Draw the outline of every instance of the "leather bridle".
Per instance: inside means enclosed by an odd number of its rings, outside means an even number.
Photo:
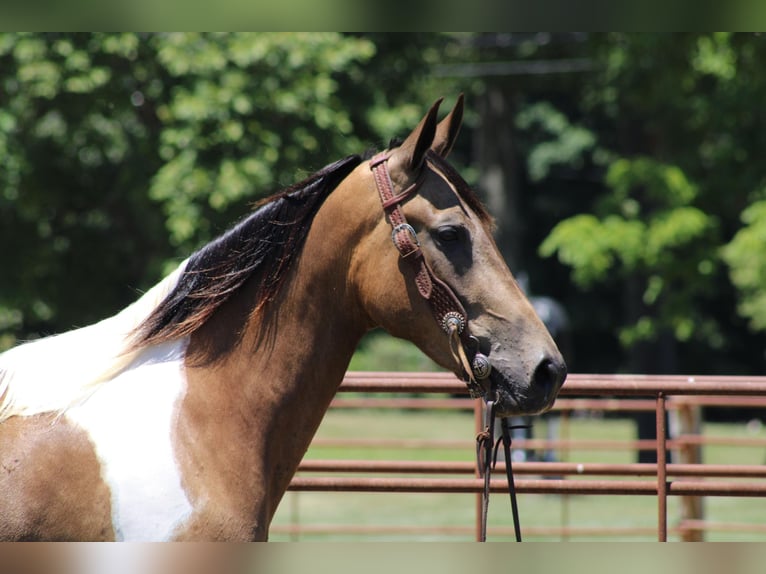
[[[408,262],[415,272],[415,284],[420,295],[427,301],[436,321],[450,337],[453,352],[463,366],[464,378],[472,397],[487,397],[490,389],[482,387],[478,380],[487,380],[491,369],[488,359],[478,351],[478,340],[471,337],[467,323],[467,315],[462,304],[451,288],[434,274],[425,258],[414,228],[407,221],[401,205],[416,194],[426,174],[426,169],[422,170],[416,181],[399,194],[394,194],[394,187],[386,164],[391,154],[384,152],[373,157],[370,163],[383,209],[392,228],[392,241],[403,259]],[[468,360],[465,349],[474,343],[477,347],[473,360],[479,359],[478,369]]]
[[[414,269],[416,286],[419,293],[427,302],[437,322],[449,337],[452,351],[462,366],[464,374],[463,379],[467,386],[472,398],[482,398],[486,403],[486,428],[477,435],[477,465],[484,479],[482,515],[481,541],[485,541],[491,469],[496,461],[498,446],[502,440],[504,447],[506,470],[517,541],[521,541],[521,537],[510,453],[511,438],[507,419],[501,418],[502,435],[495,444],[494,431],[495,407],[497,396],[493,385],[489,380],[491,364],[488,358],[479,351],[478,339],[471,335],[464,307],[451,288],[434,274],[424,256],[415,230],[407,221],[401,205],[416,194],[427,172],[424,168],[414,183],[396,195],[387,164],[391,156],[391,152],[382,152],[371,158],[370,164],[383,209],[392,228],[392,241],[403,259]],[[473,358],[469,360],[465,349],[475,347]],[[434,152],[428,150],[425,157],[426,163]],[[483,386],[479,381],[486,382]]]

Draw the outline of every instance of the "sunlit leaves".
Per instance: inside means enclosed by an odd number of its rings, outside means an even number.
[[[661,327],[671,329],[678,340],[687,340],[694,334],[695,322],[690,306],[695,292],[702,288],[697,278],[700,274],[709,275],[714,266],[709,257],[709,248],[716,236],[717,220],[692,204],[697,195],[695,186],[688,181],[682,170],[647,158],[621,158],[612,163],[605,178],[613,192],[601,201],[602,216],[581,214],[560,222],[541,245],[540,252],[543,256],[556,255],[561,262],[571,267],[573,280],[584,288],[615,279],[641,281],[644,286],[643,303],[655,312],[640,317],[636,322],[621,329],[620,340],[626,346],[656,337]]]
[[[531,179],[537,183],[548,175],[552,167],[556,165],[567,165],[576,168],[582,167],[586,154],[592,151],[596,143],[595,134],[581,126],[572,125],[566,116],[547,102],[538,102],[527,107],[519,113],[516,119],[517,128],[530,132],[536,129],[544,133],[543,141],[533,147],[527,157],[527,163]]]
[[[382,139],[386,142],[392,138],[402,134],[408,128],[417,124],[421,117],[423,112],[421,106],[413,104],[409,105],[404,105],[396,109],[391,109],[384,106],[377,107],[371,110],[368,115],[369,120],[376,131],[381,134]]]
[[[744,316],[749,318],[752,327],[759,330],[766,329],[766,200],[761,200],[753,203],[742,212],[742,219],[744,226],[722,250],[722,255],[730,269],[730,278],[742,294],[739,309]]]
[[[583,214],[564,220],[556,226],[540,247],[540,254],[547,257],[556,253],[560,261],[572,267],[573,278],[577,284],[587,288],[597,282],[604,280],[618,262],[630,268],[634,267],[641,258],[646,232],[644,224],[639,221],[627,221],[615,216],[609,216],[602,221],[590,214]]]
[[[619,202],[627,200],[632,197],[652,205],[660,205],[669,207],[686,205],[695,199],[697,192],[696,188],[687,178],[682,169],[677,166],[664,164],[655,159],[643,156],[634,158],[619,158],[610,164],[604,180],[613,192],[613,198]]]
[[[236,221],[253,201],[290,184],[344,155],[361,152],[414,125],[430,96],[410,84],[423,58],[424,35],[416,42],[387,44],[389,60],[397,65],[394,83],[386,74],[369,75],[368,68],[379,50],[371,36],[330,33],[177,33],[64,33],[30,34],[0,33],[0,230],[3,239],[0,305],[0,349],[13,343],[13,336],[3,338],[4,330],[34,337],[43,329],[62,330],[100,318],[134,300],[136,288],[147,288],[176,261]],[[377,66],[390,74],[390,66]]]
[[[175,244],[192,247],[211,237],[205,227],[190,225],[190,217],[200,217],[213,223],[212,230],[225,225],[233,216],[226,208],[249,197],[254,199],[278,188],[280,183],[294,181],[296,168],[309,165],[317,168],[331,159],[324,156],[324,149],[333,149],[338,155],[360,151],[361,142],[354,138],[350,114],[337,98],[337,74],[344,73],[371,57],[375,50],[369,42],[336,34],[170,34],[154,38],[159,58],[168,73],[176,78],[169,100],[157,111],[163,122],[161,153],[165,163],[152,182],[151,195],[165,205],[170,235]]]
[[[766,209],[749,202],[763,198],[764,179],[761,158],[766,145],[762,120],[766,78],[762,73],[766,44],[761,34],[710,33],[665,35],[623,33],[600,37],[594,44],[601,71],[586,84],[584,101],[589,114],[601,114],[614,124],[617,136],[612,145],[623,149],[624,158],[612,163],[605,179],[610,189],[592,205],[602,219],[606,213],[647,222],[644,266],[631,272],[615,263],[610,273],[601,276],[612,278],[616,271],[622,281],[646,281],[647,287],[643,299],[648,317],[640,326],[637,322],[623,342],[655,337],[659,331],[646,328],[647,322],[659,322],[681,341],[693,337],[709,346],[721,345],[721,336],[712,325],[717,321],[729,321],[733,312],[721,313],[716,307],[730,306],[734,312],[733,299],[737,298],[737,309],[755,330],[766,330],[766,271],[761,263],[766,225]],[[721,272],[723,262],[729,267],[729,277],[737,292],[731,295]],[[745,227],[738,232],[740,213]]]
[[[730,80],[736,75],[736,55],[731,44],[731,35],[728,33],[716,33],[712,35],[700,37],[697,42],[697,50],[692,59],[692,63],[695,69],[702,73],[718,77],[724,80]]]
[[[7,34],[0,34],[0,102],[0,228],[3,240],[2,265],[6,272],[0,274],[0,306],[12,310],[13,322],[0,327],[27,337],[50,331],[58,324],[62,329],[103,317],[105,309],[117,309],[135,297],[130,285],[140,286],[135,268],[151,269],[157,257],[165,257],[155,234],[162,231],[160,219],[147,210],[147,172],[157,168],[156,144],[152,138],[152,127],[136,115],[138,100],[130,97],[140,89],[156,94],[149,86],[139,88],[139,77],[147,77],[146,65],[133,66],[141,46],[136,34]]]
[[[695,207],[687,206],[673,208],[662,212],[651,218],[647,227],[644,256],[646,263],[650,265],[673,265],[674,251],[687,245],[691,245],[704,239],[706,234],[715,227],[715,219]],[[668,258],[663,259],[666,253]]]

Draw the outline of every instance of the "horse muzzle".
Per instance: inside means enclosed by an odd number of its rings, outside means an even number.
[[[567,376],[567,368],[562,358],[545,356],[539,362],[530,375],[526,369],[502,368],[502,365],[494,364],[488,380],[490,384],[490,392],[494,391],[497,400],[496,407],[498,416],[523,415],[530,415],[543,413],[551,408]]]

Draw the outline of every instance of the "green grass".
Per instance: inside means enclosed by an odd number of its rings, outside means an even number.
[[[473,540],[473,533],[400,533],[383,531],[363,533],[338,532],[328,533],[301,533],[299,537],[279,531],[280,526],[296,522],[305,527],[316,525],[363,525],[371,528],[403,526],[436,527],[474,527],[477,498],[471,494],[327,493],[287,492],[273,523],[271,540],[351,541],[358,540],[392,541]],[[473,460],[474,421],[472,413],[366,410],[337,410],[328,412],[317,438],[344,438],[433,439],[465,442],[465,447],[415,450],[387,448],[337,448],[312,446],[305,458],[322,459],[332,458],[398,460]],[[606,535],[569,538],[573,540],[656,540],[657,500],[654,496],[523,495],[518,496],[522,523],[525,529],[565,525],[613,529],[643,527],[652,531],[644,535]],[[760,524],[766,521],[766,499],[708,497],[705,502],[706,519],[719,522],[742,522]],[[568,425],[571,438],[628,440],[636,437],[632,421],[620,419],[573,418]],[[703,459],[705,463],[763,464],[766,454],[762,448],[713,446],[704,448]],[[626,451],[573,451],[564,455],[569,462],[635,463],[633,452]],[[703,432],[716,436],[749,436],[766,437],[766,429],[739,424],[707,424]],[[489,527],[512,527],[508,496],[493,495],[490,505]],[[766,534],[760,533],[710,531],[705,540],[765,541]],[[668,525],[671,530],[680,515],[679,497],[668,497]],[[545,437],[545,419],[537,419],[534,432],[536,437]],[[558,537],[526,535],[525,540],[558,540]],[[510,540],[508,536],[493,535],[490,531],[491,540]]]
[[[438,366],[426,356],[411,342],[393,337],[381,330],[377,329],[367,334],[359,344],[358,348],[354,355],[348,368],[349,371],[398,371],[419,372],[440,370]]]

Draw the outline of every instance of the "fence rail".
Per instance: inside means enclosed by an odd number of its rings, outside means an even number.
[[[544,439],[514,440],[514,447],[525,449],[653,449],[657,456],[657,463],[612,464],[565,462],[514,462],[518,493],[561,494],[644,495],[657,497],[657,539],[664,542],[668,535],[667,496],[700,497],[766,497],[766,465],[722,465],[668,462],[667,451],[672,448],[686,453],[703,444],[734,444],[766,447],[766,440],[705,437],[687,433],[667,440],[666,416],[668,412],[703,406],[766,407],[766,377],[696,376],[592,375],[572,374],[563,387],[554,410],[565,413],[580,409],[630,412],[651,410],[655,412],[657,439],[632,441]],[[289,488],[293,491],[479,493],[483,487],[475,463],[431,461],[303,460]],[[385,408],[474,409],[477,429],[481,427],[483,417],[481,401],[459,398],[369,397],[368,394],[465,395],[465,385],[448,373],[385,373],[349,372],[345,378],[332,408]],[[691,540],[707,529],[765,531],[761,525],[710,524],[693,513],[672,530]],[[344,439],[333,444],[351,446],[373,445],[418,448],[473,446],[472,442],[444,441]],[[507,484],[500,478],[491,480],[492,492],[508,492]],[[306,476],[313,473],[355,473],[364,476]],[[549,532],[574,532],[573,528],[551,528]],[[581,531],[608,532],[606,528],[589,528]],[[452,478],[451,475],[473,475],[469,478]],[[495,472],[505,473],[500,462]],[[346,393],[364,394],[346,398]],[[430,474],[450,477],[423,477]],[[394,473],[400,476],[375,476]],[[283,530],[292,532],[293,524]],[[457,525],[452,531],[464,531]],[[603,481],[592,477],[609,477]]]

